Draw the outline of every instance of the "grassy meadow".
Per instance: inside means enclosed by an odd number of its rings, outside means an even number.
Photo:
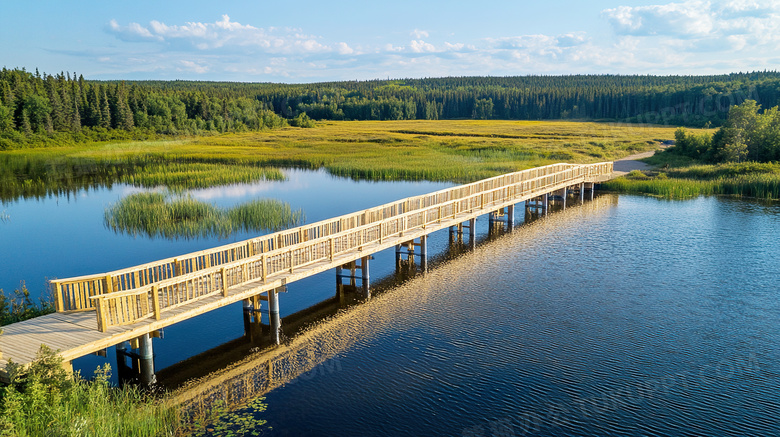
[[[509,172],[557,162],[594,162],[616,159],[634,153],[654,149],[660,142],[674,138],[674,129],[670,127],[582,122],[544,121],[453,120],[435,121],[416,120],[412,121],[359,121],[319,122],[315,127],[306,129],[290,127],[264,131],[166,140],[97,142],[84,145],[0,151],[0,195],[3,200],[121,182],[147,187],[156,186],[190,188],[283,177],[275,167],[325,168],[334,175],[371,180],[420,180],[466,182]]]

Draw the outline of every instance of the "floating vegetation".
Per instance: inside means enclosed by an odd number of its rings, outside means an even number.
[[[198,421],[192,424],[193,431],[190,435],[197,436],[258,436],[267,434],[273,430],[267,423],[266,419],[260,419],[256,417],[267,410],[266,397],[258,397],[241,410],[231,412],[224,404],[216,407],[212,410],[210,415],[203,421]]]
[[[227,209],[222,209],[212,204],[200,201],[187,194],[175,194],[169,191],[165,193],[161,192],[146,192],[133,194],[122,199],[117,203],[107,208],[104,214],[104,225],[114,231],[135,235],[146,235],[152,237],[175,238],[189,238],[215,236],[224,237],[238,231],[276,231],[303,224],[304,216],[302,210],[292,211],[288,203],[272,199],[256,200]]]

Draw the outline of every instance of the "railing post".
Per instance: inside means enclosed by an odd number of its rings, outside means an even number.
[[[106,299],[102,296],[99,296],[97,300],[97,312],[96,310],[98,324],[98,328],[100,332],[106,332],[108,327],[108,321],[106,315],[104,299]]]
[[[108,274],[104,279],[105,285],[104,289],[104,293],[111,293],[114,291],[113,288],[113,282],[112,278],[110,274]]]
[[[59,312],[63,312],[64,310],[64,298],[62,292],[62,284],[59,282],[54,282],[55,287],[56,307],[56,311]]]
[[[154,314],[155,320],[160,320],[161,316],[161,305],[157,285],[152,285],[151,289],[153,304]]]
[[[227,273],[225,267],[222,267],[220,271],[221,275],[222,283],[222,293],[223,297],[227,297],[228,295]]]

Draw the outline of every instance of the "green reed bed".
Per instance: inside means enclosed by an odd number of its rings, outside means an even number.
[[[154,399],[136,387],[127,386],[121,389],[109,385],[109,367],[97,371],[90,382],[78,376],[66,374],[62,367],[62,360],[51,350],[42,345],[36,361],[26,370],[11,362],[8,366],[11,383],[0,388],[0,436],[173,436],[180,430],[180,419],[175,408],[158,399]]]
[[[107,227],[115,231],[134,235],[146,235],[150,237],[177,238],[189,238],[213,236],[226,236],[238,231],[275,231],[291,227],[302,223],[304,219],[302,211],[292,211],[288,203],[272,199],[255,200],[227,209],[222,209],[212,204],[200,201],[187,194],[177,194],[170,192],[144,192],[128,196],[107,208],[104,214],[104,222]]]
[[[700,195],[728,195],[772,200],[780,198],[780,165],[771,163],[732,163],[713,165],[696,165],[668,170],[668,173],[642,172],[634,171],[623,177],[604,183],[603,187],[608,190],[628,193],[653,195],[658,197],[682,199],[696,197]]]

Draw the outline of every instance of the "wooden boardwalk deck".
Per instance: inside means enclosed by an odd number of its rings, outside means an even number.
[[[42,343],[58,351],[66,362],[125,341],[130,341],[165,327],[227,305],[265,293],[300,279],[333,269],[375,253],[506,207],[572,186],[605,181],[612,176],[612,162],[587,165],[557,164],[505,175],[393,203],[251,240],[116,272],[52,281],[57,296],[59,312],[3,327],[0,339],[0,378],[5,377],[7,359],[25,365],[33,361]],[[66,310],[75,306],[78,310]]]

